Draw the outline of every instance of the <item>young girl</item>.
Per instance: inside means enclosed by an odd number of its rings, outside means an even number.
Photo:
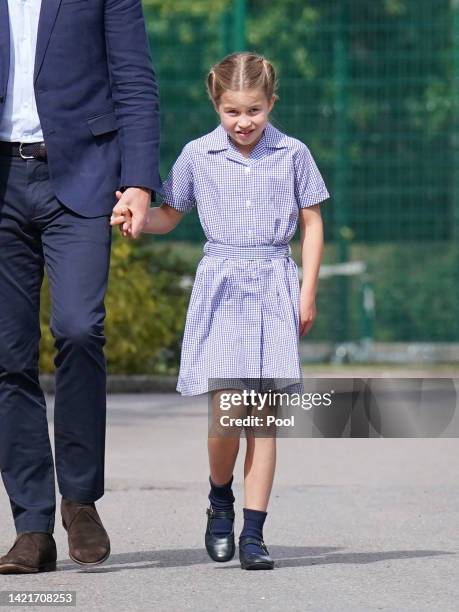
[[[177,390],[184,395],[211,393],[214,416],[222,414],[222,399],[233,398],[240,381],[265,380],[301,380],[301,367],[298,349],[298,338],[308,332],[316,316],[315,297],[323,243],[323,227],[318,203],[330,197],[308,148],[301,142],[282,133],[269,123],[269,115],[277,98],[275,70],[268,60],[253,53],[235,53],[225,58],[211,69],[207,81],[208,94],[220,119],[220,126],[185,146],[164,185],[164,204],[149,210],[143,232],[166,234],[196,205],[207,240],[203,257],[198,266],[186,320]],[[242,569],[273,569],[274,563],[263,541],[263,526],[273,481],[276,458],[276,435],[256,436],[251,428],[246,428],[247,445],[244,468],[245,506],[243,510],[244,523],[239,540],[239,555]],[[209,435],[210,491],[205,544],[210,557],[216,561],[229,561],[235,555],[233,491],[233,472],[239,448],[240,427],[232,427],[237,435]],[[300,293],[296,263],[290,257],[289,242],[300,218],[303,276]],[[114,209],[111,223],[119,225],[124,236],[130,233],[130,211],[119,203]]]

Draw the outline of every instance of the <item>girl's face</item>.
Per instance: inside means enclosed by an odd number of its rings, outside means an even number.
[[[216,110],[220,117],[222,127],[224,128],[240,151],[244,154],[248,155],[258,142],[268,121],[269,114],[275,102],[276,97],[274,95],[269,101],[262,89],[253,89],[242,91],[226,91],[221,95],[219,103],[215,106]]]

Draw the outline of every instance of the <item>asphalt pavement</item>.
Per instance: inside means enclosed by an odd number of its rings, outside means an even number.
[[[459,439],[279,439],[277,473],[264,533],[266,543],[277,564],[273,571],[251,572],[241,570],[237,558],[226,564],[216,564],[208,558],[203,545],[208,489],[207,446],[207,407],[206,398],[183,398],[176,394],[110,395],[109,399],[106,459],[106,493],[97,506],[112,540],[112,555],[104,564],[87,570],[71,562],[67,556],[66,535],[57,518],[55,535],[58,548],[58,571],[36,575],[0,576],[0,591],[76,591],[77,610],[161,610],[167,611],[310,610],[325,611],[396,610],[459,610],[459,537]],[[0,552],[7,551],[15,536],[8,501],[4,491],[0,496]],[[241,527],[242,505],[242,465],[245,445],[243,441],[235,473],[236,535]]]

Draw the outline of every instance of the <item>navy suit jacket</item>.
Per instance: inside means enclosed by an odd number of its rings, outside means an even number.
[[[45,142],[47,146],[49,171],[55,194],[62,203],[82,216],[93,217],[109,214],[116,201],[114,192],[121,187],[140,186],[157,191],[161,189],[159,170],[159,96],[150,56],[141,4],[141,0],[42,0],[38,31],[34,76],[34,84],[37,107]],[[0,119],[3,110],[8,81],[10,38],[7,0],[0,0]]]

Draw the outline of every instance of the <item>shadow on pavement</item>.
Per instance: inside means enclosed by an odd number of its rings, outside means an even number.
[[[230,569],[239,568],[237,555],[230,564],[217,564],[210,559],[204,549],[176,549],[113,554],[103,565],[86,568],[81,567],[67,560],[59,561],[57,571],[79,571],[85,573],[105,573],[125,570],[178,567],[187,567],[195,565],[209,564],[219,569]],[[428,557],[457,554],[449,551],[423,550],[390,551],[370,553],[357,553],[337,552],[339,548],[327,547],[314,547],[280,546],[273,545],[269,547],[271,556],[276,560],[276,568],[280,568],[335,564],[365,564],[391,560]]]

